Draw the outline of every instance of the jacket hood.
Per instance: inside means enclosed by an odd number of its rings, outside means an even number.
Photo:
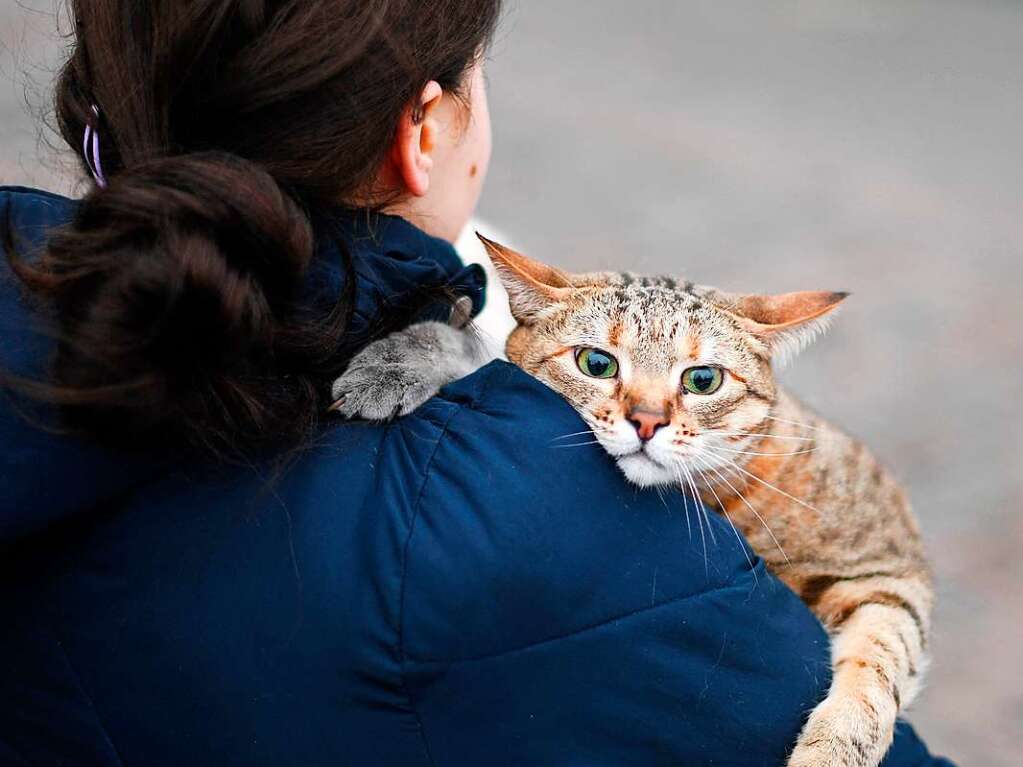
[[[52,410],[16,397],[0,387],[0,551],[67,518],[106,508],[120,496],[168,471],[167,462],[142,453],[109,450],[59,432]],[[425,288],[445,286],[472,299],[475,314],[483,307],[486,275],[478,265],[464,266],[451,243],[430,236],[399,217],[338,209],[313,221],[318,237],[317,254],[306,276],[303,300],[313,307],[327,309],[336,302],[346,279],[336,239],[343,239],[352,254],[356,277],[354,314],[348,337],[354,347],[364,340],[379,315]],[[0,261],[0,372],[45,381],[54,345],[41,316],[31,307],[5,256]],[[51,231],[72,221],[78,203],[59,195],[18,187],[0,187],[0,226],[9,225],[21,257],[30,259],[45,246]]]

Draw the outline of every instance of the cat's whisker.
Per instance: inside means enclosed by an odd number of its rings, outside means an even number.
[[[822,427],[815,426],[791,420],[768,415],[764,418],[778,422],[803,428],[814,431],[823,431]]]
[[[821,514],[819,510],[810,504],[784,491],[769,483],[752,473],[732,462],[731,465],[737,470],[746,476],[760,484],[774,491],[800,505],[816,513]]]
[[[706,537],[703,526],[703,520],[700,513],[701,502],[695,492],[695,487],[693,490],[696,513],[701,539],[705,564],[705,573],[709,575],[709,562],[706,541]],[[682,487],[683,497],[685,497],[686,484],[679,470],[683,468],[681,464],[673,470],[679,484]]]
[[[581,447],[586,446],[599,445],[600,441],[596,439],[589,441],[580,443],[564,445],[549,445],[548,447],[551,449],[559,449]]]
[[[697,505],[697,514],[703,513],[704,518],[707,522],[708,531],[710,535],[713,544],[717,546],[716,536],[710,523],[706,512],[706,508],[699,495],[694,477],[688,466],[684,462],[680,465],[685,473],[693,493],[694,499]]]
[[[655,490],[662,505],[668,513],[669,516],[672,516],[672,512],[665,499],[663,491],[660,486],[655,486]]]
[[[697,456],[697,460],[699,460],[721,480],[744,504],[753,513],[763,526],[770,536],[773,542],[788,565],[792,563],[768,524],[741,492],[740,492],[707,460]]]
[[[699,469],[694,466],[694,470],[700,474],[702,480],[714,497],[722,514],[723,514],[731,527],[738,543],[743,552],[751,571],[754,575],[755,584],[758,584],[759,580],[747,547],[727,511],[725,506],[704,473]]]
[[[588,434],[595,434],[594,429],[587,429],[585,430],[567,434],[552,438],[550,441],[553,442],[568,438],[580,436]]]
[[[715,467],[731,476],[731,478],[745,490],[749,490],[750,484],[749,479],[738,471],[738,464],[727,455],[715,454],[712,457],[722,462]]]
[[[728,448],[716,445],[704,445],[705,448],[718,451],[723,451],[735,454],[755,456],[793,456],[806,454],[814,452],[818,449],[816,447],[798,451],[790,452],[782,452],[778,453],[770,452],[745,451]]]
[[[732,479],[743,491],[749,491],[750,485],[748,479],[738,472],[733,466],[721,464],[717,466],[717,468]],[[726,460],[719,456],[716,457],[720,460]]]
[[[689,540],[692,541],[692,532],[690,514],[689,516],[688,500],[685,494],[683,486],[682,498],[684,506],[685,515]],[[658,492],[660,492],[660,488],[658,488]]]
[[[682,495],[686,517],[687,531],[688,537],[690,542],[692,542],[692,532],[691,521],[688,504],[688,501],[685,494],[684,489],[683,490]]]
[[[804,437],[768,434],[764,433],[740,432],[708,431],[701,433],[705,435],[722,436],[751,437],[758,438],[813,442],[816,440],[811,437]]]
[[[708,527],[708,531],[710,532],[712,541],[717,546],[716,536],[714,533],[713,527],[710,522],[709,517],[709,513],[708,508],[706,504],[701,503],[701,508],[703,511],[705,520],[707,521]]]

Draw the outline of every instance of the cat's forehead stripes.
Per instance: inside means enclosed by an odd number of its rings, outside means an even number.
[[[619,274],[617,282],[591,288],[580,297],[580,305],[573,307],[562,316],[573,324],[596,321],[602,325],[609,344],[616,347],[626,343],[659,344],[672,352],[698,359],[708,333],[722,335],[734,330],[726,315],[691,292],[692,283],[677,285],[671,277],[637,278],[627,274]]]
[[[620,346],[625,328],[622,321],[613,321],[608,331],[608,341],[610,346],[615,347]]]
[[[687,359],[696,360],[700,359],[702,344],[699,334],[690,328],[685,334],[684,339],[684,343],[682,349],[682,356]]]
[[[639,275],[628,272],[619,272],[617,273],[604,273],[585,275],[579,277],[583,284],[599,284],[609,286],[650,288],[663,288],[696,296],[694,290],[696,285],[691,281],[678,279],[669,275],[654,276],[646,275]]]

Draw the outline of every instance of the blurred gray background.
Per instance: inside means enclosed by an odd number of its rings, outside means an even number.
[[[1006,0],[632,0],[506,0],[511,4],[489,67],[497,149],[481,212],[529,253],[571,269],[621,268],[681,274],[696,280],[746,290],[845,289],[855,292],[831,332],[784,374],[789,387],[872,446],[910,487],[937,568],[939,595],[930,686],[910,715],[933,748],[971,766],[1016,767],[1023,757],[1023,575],[1018,560],[1023,544],[1023,454],[1018,441],[1023,414],[1023,3]],[[53,0],[0,0],[0,183],[31,183],[65,191],[75,188],[64,159],[40,144],[33,109],[42,108],[63,43],[54,32]]]

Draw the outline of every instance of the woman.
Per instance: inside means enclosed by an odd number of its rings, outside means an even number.
[[[303,0],[95,0],[74,3],[75,43],[55,93],[60,127],[93,181],[80,202],[21,188],[0,193],[10,277],[0,290],[0,364],[9,394],[0,413],[3,483],[0,666],[0,760],[3,764],[160,765],[781,765],[809,709],[827,691],[827,637],[797,599],[734,546],[713,546],[707,559],[674,510],[627,486],[600,451],[554,450],[551,441],[581,429],[572,409],[540,384],[506,363],[493,363],[389,427],[335,422],[327,416],[330,382],[368,338],[416,318],[446,314],[444,297],[467,295],[480,310],[482,273],[460,263],[451,245],[475,206],[490,156],[489,120],[480,62],[498,16],[498,0]],[[911,730],[901,727],[889,765],[935,764]]]

